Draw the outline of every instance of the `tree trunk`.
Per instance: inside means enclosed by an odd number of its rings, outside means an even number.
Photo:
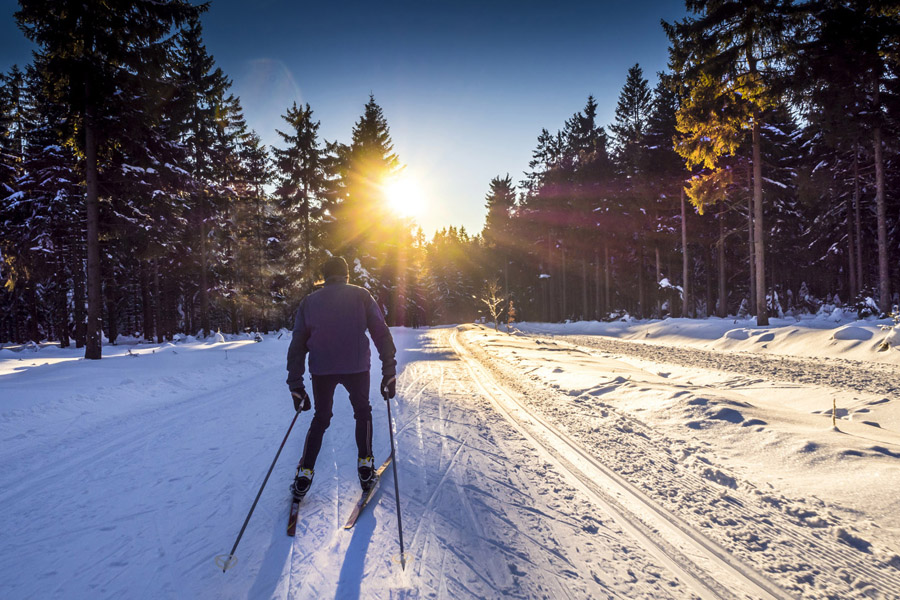
[[[150,297],[149,278],[147,271],[147,265],[146,261],[140,261],[140,289],[142,309],[142,317],[143,325],[141,330],[143,338],[148,341],[152,340],[154,334],[151,299]]]
[[[255,197],[256,213],[256,238],[257,244],[256,285],[256,291],[255,298],[258,303],[257,308],[257,330],[263,330],[269,332],[266,324],[265,307],[266,303],[263,283],[264,279],[262,271],[263,259],[262,226],[261,228],[261,190],[257,185]]]
[[[309,226],[309,201],[308,194],[304,188],[303,207],[304,237],[304,277],[306,281],[306,293],[312,293],[314,284],[310,262],[311,258],[311,244]]]
[[[856,261],[857,265],[856,271],[857,277],[857,290],[862,291],[865,285],[863,270],[861,231],[861,210],[860,205],[861,201],[860,192],[859,163],[859,149],[857,145],[855,150],[854,161],[854,193],[853,202],[854,204],[855,224]]]
[[[763,216],[762,172],[761,149],[761,141],[759,117],[759,110],[755,108],[753,116],[752,136],[753,156],[753,191],[754,227],[754,252],[756,271],[757,326],[768,326],[769,324],[766,301],[765,264]]]
[[[200,231],[200,255],[201,261],[200,284],[200,306],[201,336],[206,337],[210,335],[208,283],[207,230],[205,202],[202,202],[203,207],[201,216]]]
[[[720,208],[719,217],[719,233],[718,256],[718,295],[717,316],[724,318],[727,314],[726,268],[725,261],[726,256],[725,251],[725,230],[724,221],[725,209],[723,203]]]
[[[160,291],[159,271],[158,262],[158,258],[153,258],[153,295],[155,300],[154,304],[155,310],[155,318],[154,320],[156,324],[155,330],[157,343],[163,343],[164,335],[162,323],[162,299]]]
[[[101,334],[101,306],[102,298],[100,264],[99,222],[97,143],[90,85],[86,83],[85,88],[86,99],[85,104],[84,131],[85,139],[86,222],[87,232],[87,317],[85,359],[100,359],[102,355]]]
[[[692,317],[690,287],[688,246],[687,243],[687,229],[686,218],[687,214],[686,207],[685,192],[682,185],[680,194],[681,202],[681,219],[683,278],[683,306],[682,317]]]
[[[567,276],[566,253],[566,247],[561,247],[561,272],[562,294],[562,301],[561,306],[562,312],[561,319],[564,323],[568,319],[569,315],[567,301]]]
[[[639,240],[639,252],[638,277],[638,303],[637,318],[644,318],[645,307],[644,288],[643,276],[644,274],[644,247],[643,240]]]
[[[61,252],[55,256],[56,271],[55,276],[57,279],[55,299],[56,308],[57,332],[60,343],[60,348],[67,348],[70,344],[67,291],[68,287],[68,275],[64,257]],[[57,239],[57,247],[62,249],[63,244]]]
[[[601,320],[601,288],[600,265],[599,253],[595,248],[594,255],[594,262],[595,292],[594,305],[595,309],[594,316],[594,320]]]
[[[546,281],[544,297],[545,298],[544,311],[546,315],[546,321],[550,323],[553,319],[553,312],[551,307],[552,303],[552,283],[550,279],[552,276],[552,232],[548,230],[547,245],[546,275],[549,277],[543,279]]]
[[[117,295],[118,291],[115,282],[114,277],[111,275],[106,282],[105,290],[106,310],[108,318],[108,338],[110,344],[115,345],[118,334],[118,330]]]
[[[856,271],[855,240],[853,222],[852,202],[849,196],[846,199],[848,247],[849,279],[849,297],[847,300],[851,302],[857,295],[858,291],[856,287],[857,277]]]
[[[706,274],[706,312],[705,316],[712,316],[714,312],[713,273],[712,248],[710,244],[706,243],[704,245],[704,259]]]
[[[588,288],[587,271],[586,258],[581,258],[582,272],[582,320],[587,320],[589,316]]]
[[[611,313],[610,292],[609,253],[608,241],[605,237],[604,242],[604,313],[606,317]]]
[[[754,233],[753,202],[751,193],[748,197],[748,254],[750,278],[749,310],[751,315],[757,314],[756,275],[755,248],[754,240],[755,238]],[[750,169],[748,165],[748,189],[752,188],[752,179],[749,174]]]
[[[73,304],[74,332],[76,348],[81,348],[85,346],[86,340],[85,311],[85,291],[84,262],[81,245],[77,241],[81,236],[80,227],[77,235],[72,247],[73,263]]]
[[[30,341],[41,342],[41,336],[39,324],[40,322],[40,312],[38,306],[37,293],[35,287],[36,282],[32,279],[25,284],[25,296],[28,314],[27,325],[27,336]]]
[[[887,224],[885,194],[885,189],[882,138],[882,132],[881,127],[875,127],[873,131],[874,154],[876,181],[876,207],[878,252],[879,288],[879,307],[883,313],[889,313],[891,308],[888,254]]]
[[[655,262],[656,280],[653,288],[656,299],[656,318],[662,318],[660,292],[659,283],[662,277],[661,266],[661,259],[659,246],[657,241],[654,246],[655,256]]]

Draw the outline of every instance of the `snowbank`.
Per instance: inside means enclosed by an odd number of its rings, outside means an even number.
[[[831,314],[798,318],[770,319],[770,326],[758,327],[753,319],[718,318],[698,319],[670,318],[663,320],[644,320],[608,322],[584,321],[569,323],[548,323],[524,322],[516,325],[522,332],[561,335],[596,335],[660,345],[675,345],[730,352],[746,352],[809,357],[845,358],[860,361],[873,361],[900,365],[900,332],[883,329],[894,324],[890,319],[851,320]],[[886,339],[890,346],[890,351],[879,351]]]

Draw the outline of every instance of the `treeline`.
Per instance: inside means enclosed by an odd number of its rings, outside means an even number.
[[[895,2],[687,1],[690,16],[676,23],[662,23],[670,41],[670,73],[661,73],[653,90],[637,64],[629,70],[615,110],[615,121],[605,129],[596,122],[597,106],[593,97],[555,133],[542,130],[521,192],[516,194],[509,177],[494,179],[488,199],[488,219],[484,234],[495,276],[506,281],[533,319],[615,318],[626,312],[635,316],[751,314],[762,324],[788,310],[814,312],[824,304],[845,306],[865,314],[887,313],[897,301],[900,266],[898,247],[898,68],[900,64],[900,10]]]
[[[310,105],[286,107],[280,147],[267,148],[246,125],[239,99],[230,92],[231,80],[219,69],[203,43],[200,17],[204,9],[184,1],[71,5],[67,2],[21,2],[16,18],[22,31],[39,46],[33,62],[23,70],[14,67],[0,79],[0,264],[4,284],[0,293],[0,341],[53,340],[86,348],[87,358],[100,358],[103,337],[114,343],[122,335],[160,341],[181,332],[204,336],[215,331],[266,330],[287,325],[299,300],[313,288],[316,271],[328,251],[354,259],[354,280],[373,290],[394,323],[438,318],[428,313],[417,266],[425,252],[421,233],[414,239],[411,223],[385,209],[383,183],[402,172],[382,110],[371,96],[347,144],[320,141]]]
[[[555,132],[541,130],[524,182],[496,176],[487,188],[485,229],[477,235],[450,226],[429,239],[386,207],[384,183],[403,174],[383,110],[370,96],[347,144],[322,140],[310,105],[286,107],[278,147],[266,148],[245,123],[239,99],[203,44],[199,9],[185,2],[144,0],[124,5],[71,6],[66,2],[19,2],[18,25],[40,48],[24,72],[14,67],[0,82],[0,302],[0,341],[55,340],[85,346],[87,358],[100,357],[101,335],[163,340],[179,332],[266,330],[287,325],[299,300],[313,288],[318,265],[331,252],[349,258],[352,281],[370,289],[394,326],[468,321],[483,313],[487,288],[514,300],[520,320],[611,319],[627,313],[637,316],[750,314],[764,325],[770,315],[837,304],[884,314],[898,298],[898,55],[900,16],[894,4],[875,2],[687,1],[692,16],[664,26],[670,40],[670,70],[652,87],[637,64],[627,72],[612,124],[600,125],[593,96]]]

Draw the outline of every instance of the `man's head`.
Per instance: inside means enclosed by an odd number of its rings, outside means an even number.
[[[344,258],[338,256],[334,256],[326,260],[322,267],[322,275],[325,280],[335,276],[348,277],[348,265]]]

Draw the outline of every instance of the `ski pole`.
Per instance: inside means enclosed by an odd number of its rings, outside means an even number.
[[[391,448],[392,465],[394,477],[396,508],[398,523],[401,567],[405,571],[405,555],[402,529],[402,525],[400,505],[399,484],[397,473],[397,463],[395,453],[395,446],[393,432],[390,401],[385,390],[381,390],[387,405]]]
[[[264,479],[257,495],[229,554],[217,555],[215,561],[218,566],[222,568],[223,573],[236,564],[236,558],[234,554],[260,498],[262,493],[273,470],[282,450],[301,411],[297,411],[278,450],[272,463]]]

